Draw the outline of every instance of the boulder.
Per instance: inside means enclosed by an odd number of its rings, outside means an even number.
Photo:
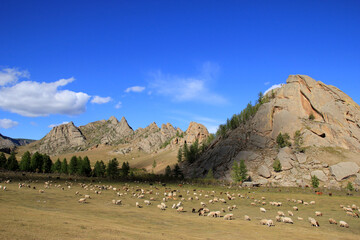
[[[281,164],[282,168],[282,170],[288,170],[292,168],[293,166],[293,160],[295,159],[295,155],[291,154],[289,150],[290,149],[286,147],[281,149],[280,150],[277,156]]]
[[[258,175],[263,176],[261,177],[267,178],[271,177],[271,173],[267,166],[265,165],[261,165],[258,169]]]
[[[297,159],[300,164],[304,164],[307,160],[307,157],[305,153],[299,153],[295,154]]]
[[[339,181],[343,180],[343,179],[356,174],[359,170],[360,169],[358,165],[356,163],[352,162],[340,162],[340,163],[330,166],[330,171],[333,176],[335,176],[336,180]]]
[[[356,184],[359,186],[360,186],[360,175],[358,172],[356,175],[357,177],[354,182]]]
[[[322,170],[316,170],[311,172],[311,176],[316,176],[320,181],[324,182],[328,180],[328,178],[324,173]]]

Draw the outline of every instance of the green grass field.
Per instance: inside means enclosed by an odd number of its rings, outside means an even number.
[[[78,181],[72,181],[71,189],[67,188],[64,181],[59,181],[52,180],[50,188],[44,188],[44,179],[33,182],[20,182],[30,184],[32,188],[18,188],[19,180],[14,180],[7,184],[2,181],[0,185],[8,187],[6,191],[0,190],[0,239],[268,239],[359,239],[360,233],[360,219],[349,216],[339,207],[339,204],[360,206],[360,198],[358,193],[347,197],[345,192],[334,192],[332,197],[327,195],[317,196],[312,189],[298,189],[290,188],[274,189],[262,188],[244,189],[215,186],[199,186],[184,184],[181,188],[177,184],[164,186],[158,184],[150,185],[146,183],[128,183],[110,182],[98,183],[83,182],[89,185],[87,190],[81,187]],[[224,207],[227,213],[234,213],[235,220],[225,221],[222,217],[218,218],[203,217],[191,212],[192,208],[200,209],[200,202],[205,202],[211,211],[217,211]],[[275,222],[275,217],[279,210],[287,213],[290,209],[294,214],[293,219],[294,225]],[[165,193],[171,189],[180,191],[174,199],[170,199],[165,204],[169,207],[163,212],[156,206],[162,202]],[[225,191],[235,195],[237,199],[221,203],[210,204],[209,200],[215,197],[226,198]],[[349,224],[351,228],[344,228],[327,223],[330,217],[337,221],[344,220]],[[179,194],[184,197],[183,205],[185,212],[180,213],[170,207],[180,201]],[[116,186],[117,190],[103,190],[101,195],[95,193],[96,185]],[[272,227],[263,226],[259,223],[262,218],[273,219],[276,226]],[[315,200],[316,204],[307,206],[289,201],[287,199],[300,199],[308,202]],[[312,227],[307,220],[309,216],[314,217],[320,224],[319,228]],[[133,195],[140,195],[139,189],[143,189],[147,192],[153,190],[152,194],[145,193],[142,200]],[[77,201],[87,193],[92,197],[84,204]],[[250,205],[255,200],[262,201],[260,197],[265,197],[266,205]],[[270,201],[282,202],[283,206],[277,207],[269,205]],[[144,205],[144,200],[148,200],[152,197],[155,199],[150,206]],[[112,204],[112,199],[122,199],[123,205]],[[237,209],[229,212],[227,206],[237,205]],[[315,217],[315,211],[322,211],[323,217]],[[243,220],[245,214],[250,216],[252,221]],[[268,212],[262,213],[258,210],[263,206]],[[137,201],[144,207],[138,209],[135,205]],[[298,206],[299,212],[293,211],[292,206]],[[122,190],[124,186],[129,186],[129,191]],[[117,196],[117,192],[122,192],[123,196]],[[39,189],[43,189],[45,193],[39,193]],[[303,221],[298,220],[297,217],[303,217]],[[78,190],[81,195],[74,195]],[[188,200],[191,195],[195,200]],[[60,183],[61,187],[54,187]],[[244,195],[241,199],[238,194]]]

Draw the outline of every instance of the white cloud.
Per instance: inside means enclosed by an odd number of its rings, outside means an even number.
[[[85,112],[87,103],[90,97],[88,94],[81,92],[75,92],[68,90],[60,90],[57,88],[65,86],[75,80],[73,77],[68,79],[61,79],[55,82],[46,83],[44,82],[41,83],[33,81],[24,81],[8,87],[4,87],[0,88],[0,108],[15,113],[17,113],[23,116],[33,117],[42,116],[47,116],[51,114],[55,114],[76,115]]]
[[[62,122],[64,123],[56,124],[52,124],[47,127],[51,128],[61,125],[70,123],[68,122]]]
[[[269,80],[268,82],[265,82],[264,85],[269,85],[270,84]]]
[[[132,86],[134,87],[130,87],[125,90],[126,93],[133,92],[137,92],[139,93],[145,90],[145,87],[139,86]]]
[[[4,86],[11,83],[15,83],[17,82],[19,78],[29,78],[30,75],[29,75],[28,71],[19,71],[18,69],[14,68],[6,68],[1,70],[0,71],[0,86]]]
[[[12,128],[18,125],[18,122],[8,119],[0,119],[0,128],[2,128],[7,129]]]
[[[113,99],[110,97],[106,97],[94,96],[91,101],[91,103],[99,104],[103,104],[107,103]]]
[[[273,85],[264,92],[264,95],[270,91],[274,89],[282,87],[282,85],[285,85],[283,84],[277,84]]]
[[[116,109],[118,109],[122,107],[122,103],[120,100],[115,106]]]
[[[192,77],[181,77],[173,75],[166,75],[159,71],[154,74],[152,74],[153,80],[150,84],[150,88],[154,90],[157,94],[169,97],[173,100],[177,102],[194,101],[210,104],[217,105],[222,105],[228,101],[222,96],[212,91],[209,87],[215,76],[219,69],[218,65],[207,63],[205,63],[201,72],[200,76]]]

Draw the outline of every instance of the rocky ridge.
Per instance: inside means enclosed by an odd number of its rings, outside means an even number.
[[[244,159],[252,179],[262,184],[289,186],[309,185],[311,176],[315,175],[327,186],[339,187],[344,179],[353,179],[359,170],[360,160],[356,157],[360,151],[360,106],[354,102],[351,98],[334,86],[330,86],[304,75],[290,75],[286,84],[265,96],[270,100],[261,105],[254,117],[243,125],[227,133],[225,138],[219,137],[214,140],[206,152],[192,165],[184,165],[184,171],[187,177],[202,177],[212,168],[216,178],[231,180],[231,168],[234,161]],[[294,145],[290,148],[277,149],[276,138],[279,133],[288,133]],[[295,149],[293,136],[296,131],[300,131],[303,142],[302,147],[306,149],[304,154]],[[274,172],[272,166],[276,157],[281,163],[283,170],[279,173]]]
[[[25,139],[16,139],[4,136],[1,133],[0,136],[0,151],[3,152],[10,153],[12,149],[16,148],[14,147],[22,146],[26,145],[34,141],[35,140]]]
[[[76,127],[73,122],[54,127],[46,136],[32,145],[32,152],[37,151],[51,155],[55,155],[65,153],[72,153],[100,147],[105,145],[109,145],[117,147],[113,151],[114,154],[127,154],[133,151],[142,151],[146,153],[150,153],[163,149],[172,148],[184,143],[186,140],[190,143],[197,139],[201,140],[206,139],[209,134],[205,126],[197,123],[191,122],[188,129],[184,132],[180,128],[175,129],[170,123],[164,124],[159,128],[155,122],[144,128],[140,128],[134,131],[129,125],[126,119],[123,116],[120,122],[114,117],[111,117],[107,120],[102,120],[90,123],[84,126]]]

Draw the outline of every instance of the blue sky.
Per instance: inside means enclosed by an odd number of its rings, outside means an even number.
[[[33,1],[1,0],[0,8],[0,133],[7,136],[40,139],[56,124],[72,121],[78,126],[94,121],[108,118],[113,115],[119,119],[124,115],[133,128],[144,127],[155,121],[159,125],[169,122],[185,131],[190,121],[201,122],[212,131],[235,113],[239,113],[249,101],[254,102],[259,92],[264,91],[275,84],[285,83],[288,74],[306,74],[327,84],[335,85],[359,103],[360,73],[360,1],[150,1]]]

